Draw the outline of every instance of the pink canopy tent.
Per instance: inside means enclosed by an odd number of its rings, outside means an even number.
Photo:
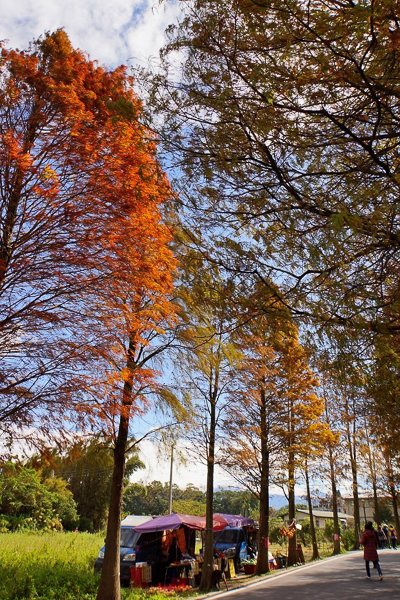
[[[177,513],[173,513],[168,515],[158,517],[134,528],[134,531],[141,533],[172,530],[177,529],[183,525],[190,528],[198,530],[206,530],[206,518],[184,514]],[[213,531],[219,531],[225,529],[229,522],[221,515],[213,514]]]
[[[254,526],[254,520],[250,518],[243,517],[239,515],[232,514],[218,513],[214,513],[214,518],[221,517],[226,520],[229,527],[238,528],[248,526]]]

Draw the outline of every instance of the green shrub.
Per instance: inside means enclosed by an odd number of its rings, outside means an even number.
[[[282,519],[272,518],[274,519],[270,519],[269,528],[269,535],[270,543],[274,544],[278,544],[282,545],[285,541],[285,538],[278,531],[283,527],[284,523]]]
[[[77,521],[76,506],[71,493],[67,488],[67,483],[57,478],[53,478],[44,482],[40,481],[40,472],[17,464],[7,463],[1,468],[0,493],[0,509],[1,517],[7,521],[8,526],[5,522],[2,531],[7,530],[16,531],[26,529],[39,530],[62,530],[61,518],[64,518],[67,525],[73,525]]]
[[[334,523],[332,519],[328,519],[330,520],[326,520],[324,530],[324,536],[327,541],[333,541],[334,533]],[[340,535],[342,532],[342,530],[340,526]]]
[[[88,518],[84,516],[80,516],[79,521],[79,530],[81,531],[85,531],[91,533],[95,530],[94,529],[93,521]]]
[[[347,528],[344,532],[341,537],[341,541],[343,546],[346,550],[350,550],[354,547],[355,539],[355,532],[354,528]]]
[[[4,533],[9,531],[10,529],[10,524],[7,517],[3,515],[0,515],[0,533]]]
[[[308,518],[304,519],[301,523],[301,527],[303,528],[297,532],[297,536],[298,542],[301,542],[304,546],[308,546],[311,545],[311,532],[310,519]]]

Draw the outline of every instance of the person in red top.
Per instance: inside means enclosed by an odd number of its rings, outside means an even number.
[[[372,561],[374,566],[377,570],[379,575],[379,579],[383,581],[383,576],[381,568],[379,563],[379,559],[377,551],[378,541],[377,535],[370,520],[365,525],[365,530],[362,535],[361,544],[364,548],[364,557],[367,575],[367,578],[371,578],[369,562]]]

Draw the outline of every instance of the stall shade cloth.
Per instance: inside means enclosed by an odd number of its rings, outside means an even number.
[[[215,513],[213,518],[221,517],[226,520],[229,527],[242,527],[254,525],[254,521],[253,519],[231,514]]]
[[[207,518],[177,513],[173,513],[168,515],[155,518],[151,521],[142,524],[134,528],[135,532],[143,533],[177,529],[183,525],[198,530],[206,530],[206,519]],[[228,524],[227,520],[220,515],[214,515],[213,522],[213,530],[218,531],[223,530]]]

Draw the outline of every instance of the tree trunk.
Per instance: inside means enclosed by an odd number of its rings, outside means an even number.
[[[12,252],[12,244],[14,229],[21,200],[21,194],[23,189],[24,173],[19,166],[15,171],[12,178],[12,185],[10,185],[11,191],[6,195],[4,216],[0,233],[0,286],[3,286]],[[34,143],[38,125],[37,126],[40,99],[38,98],[33,104],[30,117],[28,118],[22,151],[22,154],[30,154]]]
[[[114,463],[106,537],[104,559],[97,596],[97,600],[120,600],[120,541],[121,519],[125,465],[125,453],[127,445],[129,426],[130,411],[132,402],[133,371],[135,366],[134,355],[135,351],[134,344],[131,337],[128,353],[127,367],[130,373],[129,379],[124,383],[122,407],[120,416],[119,427],[114,450]]]
[[[295,483],[294,476],[294,462],[295,458],[293,452],[290,448],[288,458],[288,477],[289,481],[288,486],[288,496],[289,526],[295,523],[295,517],[296,513],[295,504],[295,491],[294,487]],[[288,566],[296,564],[298,560],[296,528],[294,526],[294,533],[292,537],[289,537],[288,544]]]
[[[353,496],[354,510],[355,540],[353,549],[357,550],[360,546],[360,511],[358,491],[356,452],[355,431],[355,421],[356,423],[355,415],[352,421],[353,432],[350,431],[349,417],[350,413],[348,406],[348,402],[346,399],[346,413],[348,417],[346,421],[346,431],[350,460],[352,476],[352,484]]]
[[[353,497],[354,507],[355,536],[354,549],[359,549],[360,543],[359,544],[360,536],[360,509],[358,493],[357,468],[356,461],[354,455],[355,449],[353,453],[350,449],[352,480]]]
[[[373,484],[374,507],[374,519],[379,527],[380,525],[381,527],[382,522],[379,503],[378,496],[376,481],[375,477],[372,482]]]
[[[400,524],[398,511],[398,507],[397,496],[394,478],[393,471],[392,463],[390,457],[385,452],[386,467],[390,493],[392,502],[392,506],[394,518],[396,532],[399,536],[400,528]]]
[[[213,535],[213,504],[214,482],[215,439],[216,419],[216,411],[215,400],[212,398],[210,402],[210,420],[209,437],[207,461],[207,477],[206,500],[206,522],[205,543],[203,569],[199,589],[201,591],[209,591],[212,587],[212,575],[214,568]]]
[[[338,504],[335,469],[333,453],[331,447],[329,447],[329,455],[330,473],[332,493],[332,506],[334,526],[333,555],[340,554],[341,550],[340,543],[340,527],[338,515]]]
[[[374,457],[372,453],[370,444],[368,439],[368,437],[366,441],[367,445],[368,457],[368,461],[373,489],[374,505],[374,519],[379,527],[382,523],[379,503],[378,499],[377,484],[377,477]],[[368,431],[366,423],[365,425],[366,432]]]
[[[258,537],[258,550],[256,572],[259,575],[269,571],[269,560],[268,556],[269,546],[269,462],[268,439],[267,421],[266,400],[265,390],[262,387],[260,395],[260,422],[261,444],[261,462],[260,485],[260,500],[259,504],[260,510],[260,517]]]
[[[359,549],[360,543],[359,545],[360,535],[360,510],[358,492],[357,472],[356,467],[353,460],[351,464],[352,474],[352,482],[353,494],[354,510],[355,532],[355,536],[354,549]]]
[[[314,522],[313,515],[313,511],[310,490],[308,468],[307,459],[305,465],[305,473],[306,489],[308,506],[309,510],[310,522],[310,529],[312,544],[312,560],[320,559],[319,553]]]
[[[288,425],[289,438],[288,443],[288,507],[289,527],[292,527],[292,537],[289,537],[288,544],[288,566],[296,564],[298,556],[297,549],[297,543],[295,523],[296,510],[295,505],[295,455],[293,449],[294,439],[293,406],[293,399],[289,398]]]

